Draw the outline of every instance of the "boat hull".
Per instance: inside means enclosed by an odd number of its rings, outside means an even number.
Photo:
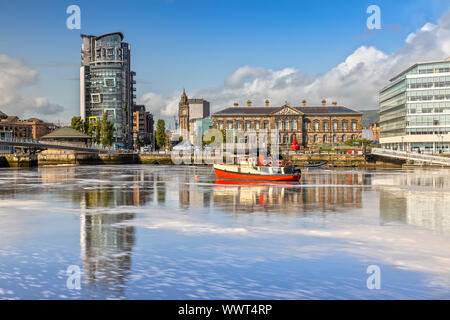
[[[248,180],[271,181],[299,181],[301,177],[301,174],[289,175],[269,175],[253,174],[247,173],[233,172],[215,168],[215,174],[217,178],[227,179]]]

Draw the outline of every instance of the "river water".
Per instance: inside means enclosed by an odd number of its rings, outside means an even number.
[[[304,170],[300,184],[251,184],[216,181],[210,167],[130,165],[126,166],[59,166],[34,169],[0,169],[0,299],[424,299],[450,299],[450,171],[445,169],[406,169],[369,171],[316,169]]]

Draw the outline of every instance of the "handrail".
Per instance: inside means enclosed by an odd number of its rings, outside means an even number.
[[[423,154],[407,151],[399,151],[386,149],[376,148],[372,148],[372,154],[383,155],[406,159],[436,163],[442,164],[446,164],[450,165],[450,158],[443,157]]]

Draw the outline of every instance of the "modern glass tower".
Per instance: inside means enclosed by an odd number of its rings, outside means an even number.
[[[128,148],[132,147],[132,107],[134,103],[135,96],[134,79],[135,73],[130,70],[130,45],[123,41],[123,34],[119,32],[99,36],[87,35],[81,35],[83,40],[81,54],[80,83],[80,113],[83,120],[88,121],[93,124],[98,123],[103,118],[104,112],[108,114],[110,121],[113,121],[115,129],[114,136],[114,146]]]
[[[380,110],[380,142],[384,148],[402,151],[418,151],[428,153],[450,153],[450,58],[444,61],[421,63],[417,63],[399,74],[390,80],[390,84],[381,90],[379,98]]]

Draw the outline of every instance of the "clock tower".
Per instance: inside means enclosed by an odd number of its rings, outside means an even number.
[[[185,140],[189,139],[189,105],[188,98],[184,89],[183,90],[179,104],[179,128],[183,130],[184,131],[183,136],[183,140]]]

